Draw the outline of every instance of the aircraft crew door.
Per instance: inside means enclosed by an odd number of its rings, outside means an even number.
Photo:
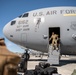
[[[48,37],[49,43],[49,49],[48,47],[49,51],[49,60],[48,61],[53,64],[59,64],[59,60],[60,52],[60,27],[49,27],[49,32],[48,30],[49,35],[49,39]]]

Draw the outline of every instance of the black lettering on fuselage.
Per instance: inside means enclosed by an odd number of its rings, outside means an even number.
[[[76,10],[70,9],[63,9],[61,10],[54,10],[43,12],[37,12],[33,13],[33,17],[39,16],[43,16],[48,15],[46,16],[51,15],[64,14],[76,14]]]
[[[47,11],[46,15],[53,15],[57,14],[57,11],[55,10],[51,11]]]
[[[72,10],[66,9],[68,10],[60,10],[60,14],[76,14],[76,10],[70,9]]]
[[[28,20],[21,20],[17,23],[20,24],[28,24]]]
[[[60,10],[60,14],[63,14],[64,10]]]
[[[35,12],[37,13],[33,13],[34,18],[36,16],[43,16],[44,15],[43,12],[38,12],[40,13]]]
[[[39,16],[43,16],[43,12],[39,12]]]
[[[33,13],[34,18],[36,15],[37,17],[37,13]]]
[[[66,14],[75,14],[76,12],[75,10],[65,10]]]

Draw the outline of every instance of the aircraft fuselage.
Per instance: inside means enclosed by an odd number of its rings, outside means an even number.
[[[6,37],[11,41],[15,43],[24,47],[40,51],[44,52],[48,52],[49,40],[49,28],[52,33],[54,29],[55,30],[54,28],[57,28],[55,29],[59,28],[60,45],[61,53],[62,54],[76,54],[76,7],[53,7],[51,8],[46,8],[35,10],[28,12],[26,12],[25,16],[24,14],[18,17],[11,21],[5,26],[3,31]],[[57,33],[58,31],[59,30],[54,31]],[[51,30],[52,28],[52,32]]]

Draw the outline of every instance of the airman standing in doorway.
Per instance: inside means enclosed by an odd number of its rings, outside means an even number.
[[[59,38],[58,39],[58,35],[53,32],[52,31],[52,35],[49,40],[49,41],[52,40],[52,44],[50,45],[52,45],[52,49],[55,50],[55,49],[58,50],[57,44],[58,46],[57,42]]]

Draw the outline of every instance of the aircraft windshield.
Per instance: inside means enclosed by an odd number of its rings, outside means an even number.
[[[18,17],[21,18],[23,16],[21,15]]]
[[[25,14],[19,16],[19,18],[24,17],[28,17],[29,13],[25,13]]]
[[[24,13],[22,17],[28,17],[28,13],[25,13],[25,15]]]

